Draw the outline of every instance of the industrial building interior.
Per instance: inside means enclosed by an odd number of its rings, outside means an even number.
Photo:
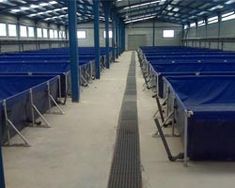
[[[151,188],[155,187],[166,188],[176,187],[183,188],[232,188],[235,183],[235,126],[235,0],[55,0],[0,0],[0,137],[1,141],[0,154],[0,188],[121,188]]]

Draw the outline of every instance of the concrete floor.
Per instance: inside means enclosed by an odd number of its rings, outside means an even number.
[[[73,104],[69,102],[63,108],[66,113],[65,115],[46,115],[53,128],[27,128],[22,132],[30,141],[33,147],[27,148],[20,147],[16,148],[3,148],[7,188],[14,188],[84,188],[106,188],[108,180],[116,134],[116,127],[118,123],[118,119],[126,82],[127,74],[131,58],[131,52],[126,52],[120,58],[118,63],[112,65],[110,70],[106,70],[102,75],[101,80],[95,81],[87,88],[82,90],[82,98],[80,104]],[[154,187],[167,188],[175,187],[180,188],[230,188],[235,186],[235,163],[196,162],[190,162],[188,168],[185,168],[182,163],[178,162],[174,163],[168,161],[161,140],[152,136],[156,129],[153,120],[153,115],[156,109],[156,102],[151,98],[152,94],[151,91],[143,90],[143,85],[144,81],[139,67],[137,62],[137,96],[141,151],[143,184],[143,188],[152,188]],[[182,146],[180,142],[179,138],[170,138],[170,145],[175,154],[182,150]]]

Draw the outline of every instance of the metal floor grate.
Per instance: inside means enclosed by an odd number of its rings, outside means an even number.
[[[133,51],[132,56],[132,61],[129,69],[126,88],[119,117],[119,121],[115,147],[112,164],[110,174],[108,185],[108,188],[142,188],[141,167],[140,153],[139,138],[138,122],[137,107],[137,102],[136,79],[135,74],[136,70],[135,61],[135,54]]]

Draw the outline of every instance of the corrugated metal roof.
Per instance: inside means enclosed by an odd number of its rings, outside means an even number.
[[[113,7],[122,19],[127,23],[128,23],[150,19],[158,19],[156,20],[171,22],[185,25],[193,22],[203,20],[207,18],[219,15],[220,13],[224,13],[233,11],[235,6],[235,0],[102,0],[105,1],[109,1],[113,3]],[[68,0],[0,0],[0,14],[12,14],[18,17],[27,17],[33,19],[37,21],[45,21],[50,23],[63,24],[67,25],[68,21],[68,12],[66,2]],[[85,22],[92,21],[94,17],[93,10],[93,2],[96,0],[77,0],[78,8],[78,22]],[[104,13],[103,12],[102,4],[101,2],[100,15],[100,19],[103,20]]]
[[[161,21],[165,21],[182,24],[186,24],[200,20],[210,17],[216,16],[221,13],[233,11],[235,6],[235,0],[116,0],[115,4],[120,14],[127,24],[136,21],[141,21],[145,19],[155,18]]]

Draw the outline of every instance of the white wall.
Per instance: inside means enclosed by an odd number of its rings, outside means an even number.
[[[79,46],[84,47],[94,46],[94,26],[93,22],[89,23],[83,24],[78,24],[78,30],[81,30],[86,31],[87,36],[86,39],[78,39]],[[99,24],[100,28],[100,46],[103,47],[105,46],[105,39],[103,35],[104,30],[105,32],[105,27],[104,23],[101,23]],[[112,39],[111,38],[109,42],[109,43],[111,47],[112,41]],[[111,23],[110,25],[110,30],[112,30]]]
[[[160,22],[156,21],[155,24],[155,45],[158,46],[177,46],[181,45],[182,33],[182,26],[180,25],[169,23],[164,22]],[[147,35],[147,46],[152,46],[153,42],[153,21],[149,21],[147,22],[142,22],[130,24],[126,26],[126,49],[128,46],[128,35],[144,34]],[[167,29],[174,30],[175,30],[175,37],[173,38],[163,38],[163,30],[169,30]]]

